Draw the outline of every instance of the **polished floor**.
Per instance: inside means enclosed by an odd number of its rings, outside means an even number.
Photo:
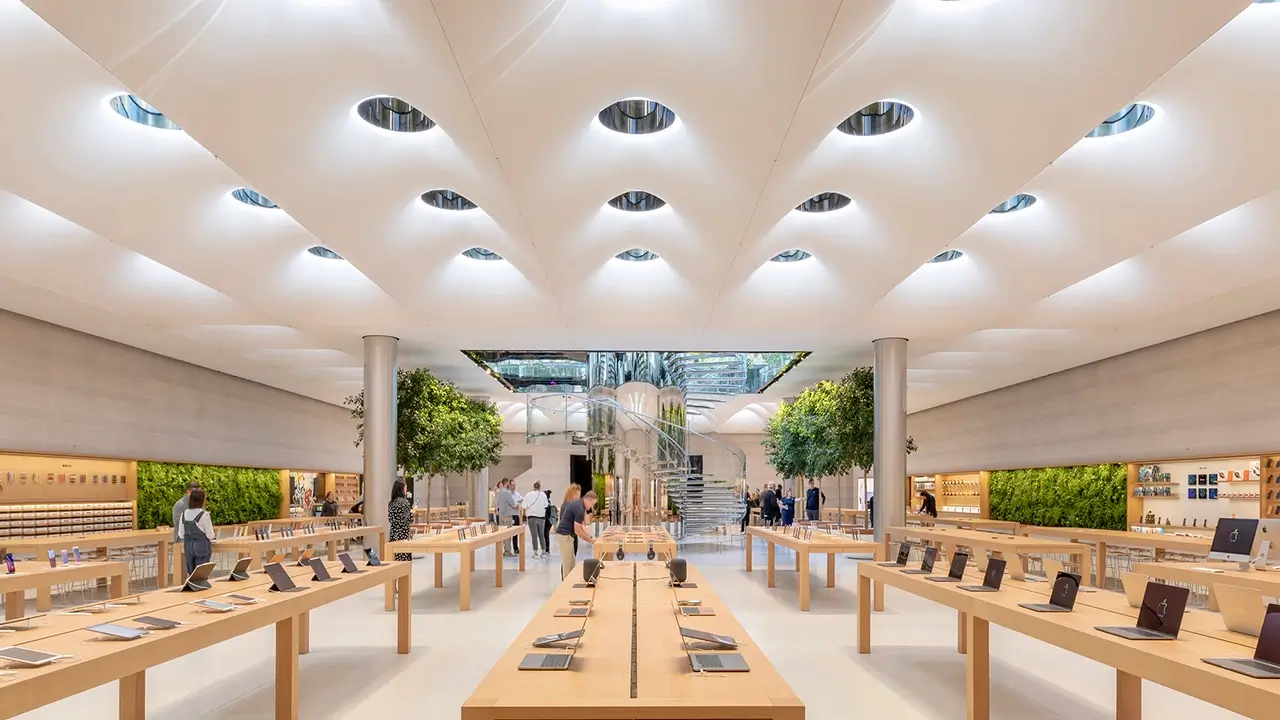
[[[856,651],[855,578],[851,559],[840,559],[837,589],[824,588],[825,562],[814,568],[812,611],[798,612],[795,572],[778,571],[778,589],[767,589],[764,572],[744,573],[739,543],[686,548],[685,555],[699,567],[805,704],[809,720],[847,720],[853,717],[891,717],[895,720],[963,720],[965,659],[955,651],[955,613],[933,603],[888,589],[886,613],[876,615],[874,654],[860,657]],[[313,612],[311,652],[301,660],[301,717],[307,720],[338,718],[451,720],[460,716],[459,706],[558,583],[558,561],[531,559],[527,574],[506,573],[506,588],[492,588],[492,553],[484,552],[473,592],[473,612],[457,612],[457,571],[446,569],[445,590],[431,588],[431,562],[418,560],[414,574],[414,651],[405,657],[394,653],[395,617],[382,611],[382,591],[372,591]],[[273,631],[260,630],[153,669],[148,674],[148,719],[162,720],[271,718],[273,713]],[[1110,669],[1067,652],[992,626],[992,716],[1001,720],[1099,720],[1114,718],[1114,672]],[[105,720],[117,717],[117,690],[113,683],[20,717],[26,720]],[[1147,718],[1213,720],[1242,717],[1150,683],[1144,683],[1144,714]],[[794,567],[784,555],[779,568]]]

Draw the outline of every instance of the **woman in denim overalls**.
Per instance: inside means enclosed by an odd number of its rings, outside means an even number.
[[[212,523],[204,508],[207,493],[202,489],[198,488],[191,491],[188,509],[184,512],[181,521],[180,536],[184,545],[186,572],[188,576],[201,564],[209,562],[212,558],[212,546],[213,532]]]

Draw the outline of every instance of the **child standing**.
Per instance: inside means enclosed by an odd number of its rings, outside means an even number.
[[[186,574],[190,575],[198,565],[209,562],[212,558],[212,540],[215,534],[210,517],[205,510],[206,494],[203,489],[197,488],[191,491],[188,508],[183,512],[180,525],[178,529],[179,539],[183,542],[185,558]]]

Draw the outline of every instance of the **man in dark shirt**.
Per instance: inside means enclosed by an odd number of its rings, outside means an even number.
[[[819,518],[819,513],[820,505],[826,503],[825,493],[815,486],[815,481],[811,479],[806,494],[806,516],[809,521],[817,521]]]
[[[781,515],[778,498],[772,483],[768,483],[764,492],[761,497],[761,519],[764,525],[769,526],[777,524]]]
[[[922,490],[918,493],[921,500],[921,505],[916,514],[924,514],[936,518],[937,516],[936,500],[932,494],[925,490]]]
[[[585,528],[586,515],[594,509],[597,497],[594,491],[590,491],[582,497],[565,503],[560,510],[560,515],[556,530],[556,538],[562,565],[562,580],[570,574],[576,566],[576,554],[574,550],[574,536],[589,544],[594,544],[595,540]]]

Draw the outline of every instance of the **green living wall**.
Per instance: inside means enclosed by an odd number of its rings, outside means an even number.
[[[172,506],[185,492],[186,485],[191,481],[197,481],[207,493],[206,507],[215,525],[236,524],[257,520],[275,519],[279,514],[281,501],[278,470],[154,462],[139,462],[137,470],[138,514],[139,528],[146,529],[172,524]]]
[[[998,471],[990,472],[990,515],[992,519],[1014,521],[1023,524],[1051,527],[1071,527],[1122,530],[1126,528],[1127,486],[1127,468],[1122,464],[1080,466]]]

